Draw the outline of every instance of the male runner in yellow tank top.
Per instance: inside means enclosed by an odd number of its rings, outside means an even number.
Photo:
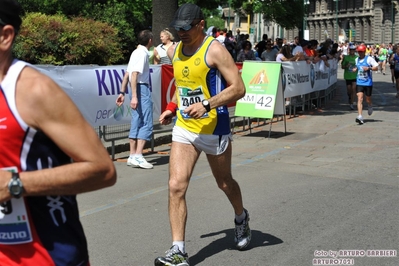
[[[173,130],[169,172],[169,216],[172,234],[172,247],[166,252],[166,256],[155,258],[155,265],[174,265],[185,266],[189,265],[188,255],[185,251],[185,229],[187,217],[187,209],[185,197],[192,172],[201,152],[204,151],[219,188],[224,191],[232,205],[235,213],[235,245],[240,250],[247,247],[251,239],[251,232],[248,224],[249,220],[248,211],[244,209],[239,185],[233,178],[231,172],[231,159],[232,153],[230,123],[227,104],[237,101],[245,95],[245,88],[237,67],[227,49],[212,37],[207,36],[204,32],[205,21],[202,12],[198,6],[188,3],[183,5],[176,11],[174,20],[171,24],[177,31],[181,42],[168,49],[168,54],[172,61],[176,83],[176,93],[166,109],[159,118],[161,124],[169,124],[177,110],[177,121]]]

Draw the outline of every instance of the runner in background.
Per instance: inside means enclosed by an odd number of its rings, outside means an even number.
[[[348,47],[349,53],[348,55],[344,55],[341,64],[342,69],[344,69],[344,78],[346,82],[348,99],[350,107],[350,109],[355,110],[356,100],[356,83],[357,73],[352,70],[356,67],[356,61],[357,55],[355,54],[356,50],[356,46],[352,44]]]

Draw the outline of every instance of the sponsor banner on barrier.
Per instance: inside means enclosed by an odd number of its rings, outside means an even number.
[[[329,66],[328,68],[324,63],[319,62],[315,64],[308,64],[304,61],[292,62],[282,62],[283,69],[282,73],[284,96],[288,98],[289,97],[293,97],[327,89],[329,87],[337,81],[337,69],[338,65],[337,60],[328,60]]]
[[[87,121],[94,127],[109,125],[129,124],[131,120],[131,110],[130,106],[131,94],[131,90],[129,86],[123,107],[117,107],[115,102],[121,88],[121,84],[127,67],[126,65],[110,66],[98,66],[94,65],[74,66],[35,65],[39,70],[50,77],[68,94],[79,109]],[[330,67],[321,67],[320,63],[313,65],[309,65],[304,62],[286,62],[282,64],[283,68],[282,73],[282,84],[285,97],[292,97],[326,89],[337,81],[337,69],[338,65],[336,60],[329,60]],[[173,69],[171,65],[150,65],[150,86],[152,91],[153,107],[153,120],[158,121],[160,115],[173,96],[175,89],[173,73]],[[242,63],[236,63],[237,67],[241,73]],[[263,64],[276,64],[269,62],[263,62]],[[228,106],[235,106],[234,102]]]
[[[108,125],[129,124],[131,120],[131,110],[130,106],[131,94],[131,89],[129,85],[126,94],[124,103],[120,108],[116,104],[116,99],[120,91],[123,78],[127,66],[122,65],[118,66],[63,66],[37,65],[36,67],[43,73],[50,77],[68,94],[79,109],[87,121],[94,127]],[[150,65],[150,87],[152,92],[153,108],[153,117],[154,121],[158,121],[161,111],[161,65]]]
[[[246,89],[246,93],[244,97],[237,101],[235,112],[235,116],[245,116],[263,118],[272,118],[274,113],[280,81],[280,77],[281,63],[270,63],[254,61],[247,61],[243,63],[242,76]]]

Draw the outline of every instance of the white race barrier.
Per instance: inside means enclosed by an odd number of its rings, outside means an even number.
[[[285,97],[292,97],[309,94],[313,92],[318,91],[325,90],[333,84],[337,82],[337,75],[338,61],[334,59],[328,61],[330,66],[326,67],[323,63],[318,62],[317,64],[308,64],[304,61],[292,62],[282,62],[283,70],[282,76],[283,78],[283,88]]]
[[[67,66],[35,65],[39,70],[53,79],[72,99],[82,113],[85,118],[93,127],[126,124],[130,124],[131,116],[130,99],[131,91],[129,87],[123,106],[119,108],[116,106],[115,102],[120,90],[123,77],[126,70],[127,65],[109,66],[98,66],[94,65],[76,66]],[[294,62],[286,62],[282,63],[283,70],[282,72],[284,95],[286,97],[292,97],[326,89],[337,81],[337,69],[338,65],[336,60],[329,60],[330,67],[323,67],[320,63],[314,64],[308,64],[304,61]],[[174,90],[173,80],[173,76],[170,65],[150,65],[150,83],[154,105],[154,112],[153,118],[156,122]]]

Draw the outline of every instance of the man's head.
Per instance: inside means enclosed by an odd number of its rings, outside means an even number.
[[[172,27],[176,29],[176,31],[188,31],[192,28],[202,20],[204,19],[204,16],[201,10],[197,5],[189,3],[185,3],[179,7],[175,14],[174,19],[170,25]]]
[[[301,47],[306,48],[308,48],[309,44],[310,44],[308,40],[304,40],[304,39],[300,41],[300,43]]]
[[[313,39],[309,41],[310,43],[310,47],[314,49],[316,49],[319,43],[316,39]]]
[[[363,58],[365,56],[366,46],[362,44],[357,47],[357,51],[359,55],[360,58]]]
[[[266,50],[271,50],[273,46],[272,47],[272,43],[271,40],[266,40]]]
[[[139,32],[138,37],[138,42],[139,44],[147,47],[148,48],[152,46],[153,35],[151,31],[149,30],[143,30]]]
[[[0,26],[2,27],[8,25],[14,26],[13,27],[15,32],[15,36],[17,34],[20,28],[22,21],[20,17],[22,13],[22,8],[18,2],[14,0],[0,0]]]
[[[283,45],[283,39],[279,38],[276,38],[276,42],[277,46],[281,48]]]

